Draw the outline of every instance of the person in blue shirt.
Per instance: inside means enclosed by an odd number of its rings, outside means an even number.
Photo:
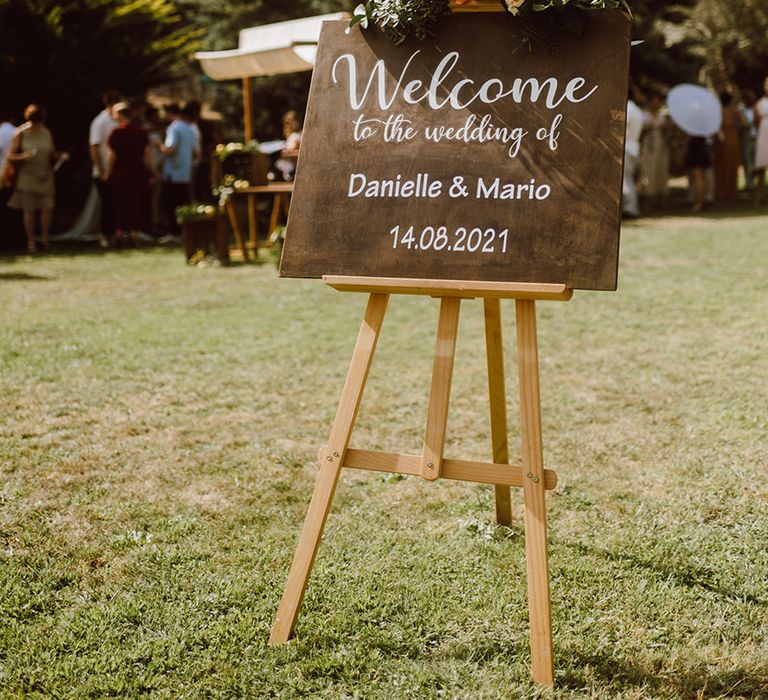
[[[172,236],[180,236],[181,228],[176,220],[175,211],[177,207],[190,203],[195,143],[194,132],[180,107],[174,103],[164,109],[171,121],[167,129],[164,143],[158,144],[160,150],[164,155],[163,170],[162,201]]]

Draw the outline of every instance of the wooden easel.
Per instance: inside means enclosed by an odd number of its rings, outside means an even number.
[[[544,687],[553,685],[552,637],[548,564],[545,489],[553,489],[558,481],[555,473],[543,467],[535,300],[570,300],[573,291],[564,285],[325,276],[324,281],[337,290],[367,292],[370,296],[328,442],[320,452],[320,470],[270,639],[272,645],[285,643],[291,637],[342,467],[422,476],[426,481],[446,478],[494,485],[497,522],[511,525],[510,486],[523,487],[532,669],[533,680]],[[420,456],[349,449],[350,439],[377,344],[390,294],[430,295],[441,299],[437,336],[423,450]],[[493,463],[445,459],[443,454],[461,299],[484,298]],[[500,299],[516,300],[522,451],[522,466],[509,465]]]

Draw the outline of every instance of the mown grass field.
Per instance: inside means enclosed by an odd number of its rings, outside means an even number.
[[[539,693],[530,682],[521,494],[514,494],[516,523],[511,529],[494,527],[491,487],[353,472],[344,473],[292,643],[278,649],[266,643],[314,481],[316,449],[326,441],[366,298],[337,293],[314,281],[279,280],[272,265],[198,269],[184,267],[179,251],[160,250],[0,260],[0,697],[472,698],[768,698],[768,216],[660,218],[625,226],[618,293],[577,292],[572,302],[538,304],[545,463],[559,472],[559,491],[548,496],[556,690]],[[436,300],[393,298],[352,446],[419,453],[437,318]],[[447,454],[460,459],[490,457],[481,303],[463,304]],[[513,306],[504,305],[512,459],[519,460]]]

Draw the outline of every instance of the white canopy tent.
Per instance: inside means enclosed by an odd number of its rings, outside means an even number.
[[[240,31],[239,36],[238,48],[233,50],[195,53],[195,58],[200,61],[203,71],[211,78],[215,80],[240,79],[246,77],[268,76],[299,71],[310,70],[313,66],[316,49],[323,21],[342,19],[348,16],[344,13],[336,13],[248,28]]]
[[[198,52],[193,56],[200,61],[204,73],[214,80],[239,79],[243,80],[245,135],[247,140],[252,139],[250,92],[250,78],[311,70],[313,65],[321,28],[324,21],[348,18],[347,13],[334,13],[250,28],[239,31],[238,49],[210,52]]]

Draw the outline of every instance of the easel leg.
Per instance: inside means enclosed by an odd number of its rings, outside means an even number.
[[[553,686],[554,679],[547,541],[547,533],[541,428],[538,358],[536,330],[535,301],[517,299],[516,307],[520,395],[522,450],[525,475],[523,482],[525,513],[525,531],[532,667],[532,674],[535,682],[543,686]]]
[[[428,481],[439,478],[442,464],[456,344],[461,298],[441,298],[441,303],[429,400],[428,404],[425,434],[421,464],[421,476]]]
[[[325,453],[325,457],[321,463],[314,491],[297,547],[278,612],[273,625],[270,641],[272,645],[284,643],[291,637],[314,561],[338,480],[367,379],[388,303],[389,295],[375,293],[370,296]]]
[[[500,299],[484,299],[484,312],[489,391],[489,398],[493,462],[497,464],[508,464],[509,458],[504,367]],[[512,522],[510,486],[494,485],[497,524],[509,526]]]

